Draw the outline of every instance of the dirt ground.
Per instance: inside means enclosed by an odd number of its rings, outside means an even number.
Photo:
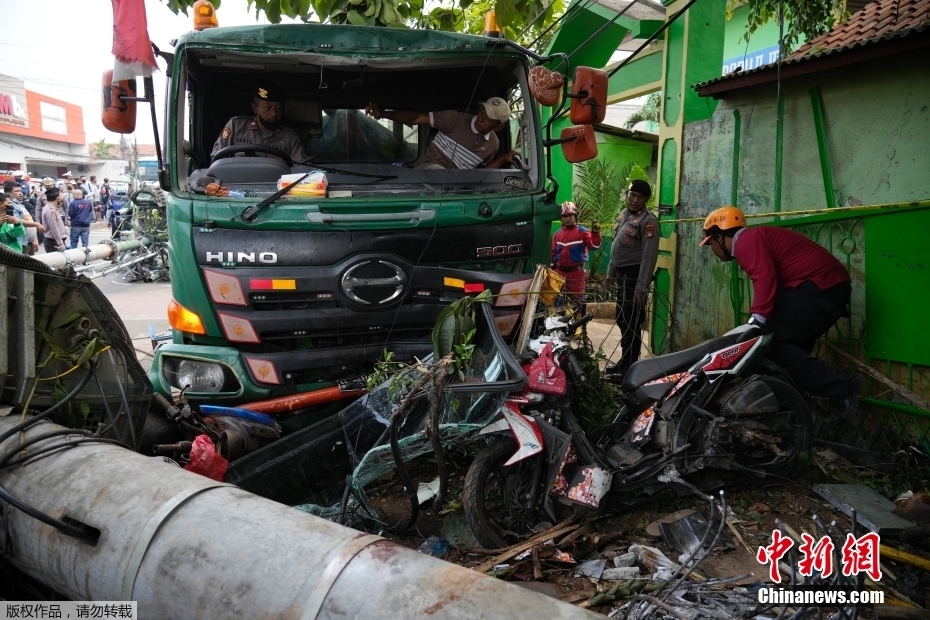
[[[832,456],[811,455],[811,462],[800,467],[798,476],[792,479],[751,479],[731,474],[717,476],[731,512],[731,524],[724,529],[729,546],[718,545],[699,567],[696,579],[747,576],[725,587],[743,586],[768,580],[768,568],[755,559],[757,549],[770,543],[776,519],[790,527],[794,532],[815,534],[813,515],[817,515],[826,523],[835,522],[842,531],[849,531],[849,519],[812,491],[813,483],[842,481],[831,468]],[[606,559],[610,569],[612,557],[622,554],[633,544],[655,547],[675,562],[682,556],[681,552],[669,548],[649,525],[657,519],[681,509],[694,509],[707,516],[709,512],[707,503],[691,495],[621,514],[588,515],[593,521],[575,540],[558,546],[577,562],[599,558]],[[451,454],[449,492],[442,515],[435,513],[430,500],[422,504],[414,527],[403,533],[388,536],[401,545],[416,549],[430,537],[439,537],[452,543],[443,559],[473,569],[495,556],[483,550],[470,533],[459,500],[470,457],[462,452]],[[538,571],[531,558],[504,561],[494,575],[564,601],[585,606],[603,614],[610,614],[626,601],[620,599],[598,605],[594,597],[605,590],[611,583],[572,574],[578,565],[555,560],[551,546],[548,551],[540,547]],[[883,558],[883,584],[908,592],[913,603],[922,607],[930,603],[930,574]],[[394,478],[372,485],[370,497],[388,523],[399,523],[410,515],[410,504],[401,484]],[[436,477],[435,459],[430,456],[411,463],[411,476],[419,483],[429,482]],[[930,560],[930,545],[907,546],[883,539],[883,544],[892,544]],[[886,604],[893,595],[902,606],[910,604],[900,592],[886,587]],[[865,609],[859,617],[876,618],[872,609]]]

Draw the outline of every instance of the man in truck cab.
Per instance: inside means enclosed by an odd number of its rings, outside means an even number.
[[[233,145],[261,145],[280,150],[289,155],[294,163],[304,162],[307,158],[299,137],[292,129],[280,124],[284,114],[284,93],[270,83],[264,83],[256,87],[251,106],[254,116],[233,116],[225,125],[211,152],[211,156],[216,154],[220,149]],[[254,155],[269,157],[274,155],[259,152]]]
[[[466,114],[452,110],[425,113],[408,110],[382,110],[377,104],[369,103],[364,111],[378,121],[383,118],[410,125],[428,125],[438,132],[430,144],[425,155],[418,160],[414,167],[422,169],[469,169],[482,168],[495,169],[512,164],[517,151],[513,150],[498,157],[494,157],[499,147],[499,141],[495,132],[500,131],[511,116],[510,107],[503,98],[495,97],[481,103],[477,115]]]

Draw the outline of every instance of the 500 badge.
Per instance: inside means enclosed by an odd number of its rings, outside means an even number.
[[[505,245],[489,247],[481,247],[477,248],[477,255],[479,258],[490,257],[496,257],[520,254],[523,253],[523,244],[514,244],[512,245]]]

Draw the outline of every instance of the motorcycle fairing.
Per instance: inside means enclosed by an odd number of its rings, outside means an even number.
[[[743,342],[712,352],[703,358],[688,371],[693,373],[703,372],[711,383],[715,381],[725,374],[737,374],[753,356],[756,351],[761,347],[766,336],[758,336]]]
[[[601,501],[610,489],[613,477],[612,472],[594,465],[588,465],[581,462],[573,444],[569,442],[567,446],[550,489],[551,493],[566,499],[572,502],[596,509],[600,507]]]
[[[479,431],[478,435],[488,435],[503,432],[509,430],[510,426],[505,417],[501,417]]]
[[[639,415],[632,425],[630,442],[635,445],[644,444],[649,438],[655,419],[655,415],[659,400],[666,401],[677,393],[695,376],[689,372],[682,372],[668,375],[646,383],[643,388],[665,385],[662,395],[657,398],[655,402]],[[640,392],[642,388],[636,390]]]
[[[547,513],[554,522],[558,521],[552,503],[552,495],[551,491],[556,482],[556,478],[560,473],[561,467],[557,468],[552,465],[556,463],[562,464],[565,459],[571,445],[571,436],[543,420],[536,421],[543,434],[546,458],[547,477],[545,481],[544,506]]]
[[[521,413],[515,404],[506,401],[500,411],[509,425],[518,444],[518,449],[503,466],[509,466],[543,451],[543,436],[535,419]]]
[[[649,407],[637,417],[631,429],[631,443],[635,445],[643,443],[648,439],[653,424],[655,420],[655,405]]]

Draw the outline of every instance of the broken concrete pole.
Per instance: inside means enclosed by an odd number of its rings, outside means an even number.
[[[47,454],[26,464],[0,471],[0,483],[6,491],[44,513],[91,531],[91,542],[80,541],[9,506],[7,513],[12,538],[13,565],[72,600],[137,600],[139,616],[147,619],[208,618],[212,620],[262,618],[305,620],[337,618],[471,620],[475,618],[510,620],[523,617],[571,620],[601,616],[394,544],[191,473],[112,444],[89,443]],[[25,432],[27,439],[62,429],[44,421]],[[0,417],[0,434],[19,423],[19,416]],[[31,451],[68,440],[58,435],[29,447]],[[0,454],[16,448],[20,437],[16,434],[0,445]]]

